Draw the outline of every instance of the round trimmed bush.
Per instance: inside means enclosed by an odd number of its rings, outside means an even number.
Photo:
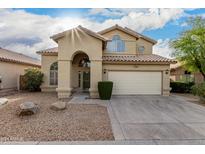
[[[113,83],[112,81],[102,81],[98,82],[98,89],[99,95],[101,100],[110,100],[111,98],[112,93]]]

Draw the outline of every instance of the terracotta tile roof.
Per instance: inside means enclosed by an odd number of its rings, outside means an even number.
[[[102,57],[103,61],[106,62],[157,62],[172,64],[174,64],[178,61],[170,59],[157,55],[153,54],[149,54],[151,55],[106,55]],[[39,54],[56,54],[57,56],[58,51],[58,47],[54,47],[56,48],[45,49],[47,50],[43,50],[36,52]]]
[[[116,25],[113,26],[98,32],[98,33],[102,35],[106,33],[115,29],[117,29],[129,34],[137,38],[142,38],[154,44],[155,44],[158,42],[152,39],[137,32],[127,27],[122,27],[116,24]]]
[[[109,40],[105,37],[97,33],[86,28],[81,26],[80,24],[78,27],[71,29],[65,31],[54,35],[50,37],[52,39],[56,41],[57,40],[60,38],[65,36],[66,34],[67,33],[73,30],[80,31],[82,31],[93,37],[94,37],[103,41],[105,41]]]
[[[4,49],[0,47],[0,61],[15,63],[23,64],[32,66],[39,67],[41,66],[40,61],[40,60],[32,58],[32,57],[27,56],[20,53],[18,53],[5,49]]]
[[[42,50],[35,52],[39,54],[46,53],[51,54],[49,53],[53,54],[51,53],[57,54],[58,52],[58,47],[55,47],[51,48],[43,50]]]
[[[99,39],[103,40],[104,41],[108,40],[109,39],[101,35],[100,34],[90,30],[86,28],[79,25],[80,26],[76,27],[84,31],[90,35]]]
[[[159,62],[166,63],[176,63],[176,61],[171,59],[166,58],[158,55],[152,54],[148,55],[111,55],[103,56],[103,61],[108,62],[157,62],[161,63]]]

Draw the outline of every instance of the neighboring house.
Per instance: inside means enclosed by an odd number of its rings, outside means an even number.
[[[81,26],[55,35],[51,37],[58,45],[58,48],[53,48],[36,52],[42,56],[42,71],[44,74],[44,82],[42,86],[42,91],[57,91],[59,98],[66,98],[70,96],[73,90],[78,89],[84,90],[89,89],[90,97],[93,98],[98,98],[98,92],[97,87],[98,81],[102,81],[110,80],[114,82],[113,93],[115,95],[169,95],[170,91],[170,63],[175,63],[175,61],[153,54],[152,53],[152,48],[156,41],[132,30],[128,28],[116,25],[97,33],[96,33]]]
[[[204,80],[203,75],[202,77],[201,73],[198,72],[194,73],[189,72],[189,71],[182,67],[182,66],[179,62],[175,64],[171,64],[170,69],[171,67],[170,73],[170,77],[171,81],[176,81],[189,82],[202,83]]]
[[[0,49],[0,79],[1,81],[0,86],[0,90],[3,89],[16,89],[18,85],[18,81],[19,75],[20,75],[24,74],[24,70],[27,68],[36,67],[40,68],[40,61],[36,59],[32,58],[22,54],[11,51],[1,48]]]

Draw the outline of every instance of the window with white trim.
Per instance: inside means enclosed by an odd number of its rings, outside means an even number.
[[[58,64],[59,63],[55,62],[50,66],[50,85],[58,85]]]
[[[124,52],[125,50],[125,42],[121,39],[119,35],[114,35],[112,39],[112,40],[107,42],[107,47],[106,48],[108,52]]]

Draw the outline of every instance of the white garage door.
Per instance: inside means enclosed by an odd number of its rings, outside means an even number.
[[[145,72],[127,71],[111,71],[109,72],[108,73],[108,80],[113,81],[113,94],[117,94],[118,95],[122,94],[126,95],[145,94],[151,95],[157,94],[157,95],[161,94],[161,83],[162,79],[161,72]]]

